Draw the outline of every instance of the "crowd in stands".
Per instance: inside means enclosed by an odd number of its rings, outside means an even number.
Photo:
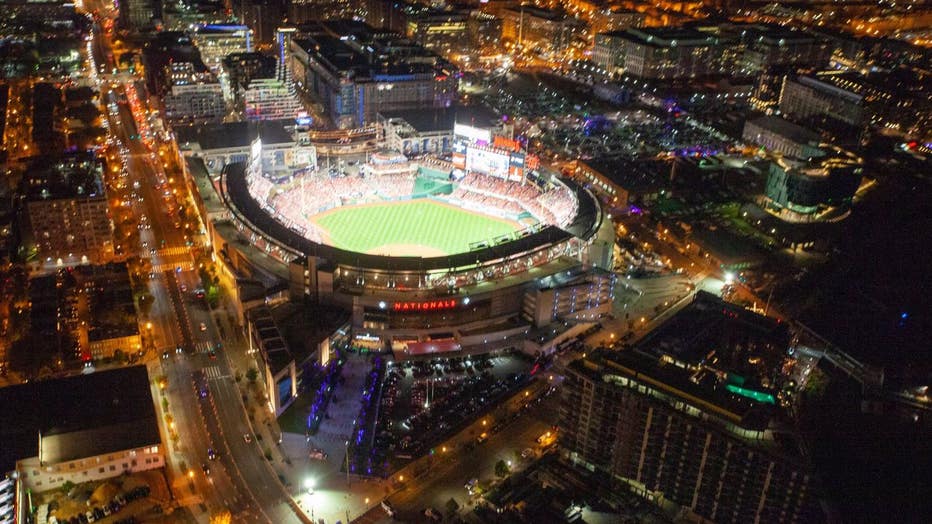
[[[475,192],[484,193],[520,201],[528,201],[536,198],[540,195],[540,191],[535,185],[508,180],[493,176],[485,175],[477,173],[468,173],[460,182],[460,187],[464,187]]]
[[[320,241],[321,234],[308,220],[309,216],[325,211],[334,207],[351,203],[405,198],[413,193],[417,172],[409,169],[392,170],[383,168],[368,171],[366,176],[317,174],[309,173],[294,178],[282,185],[262,176],[247,176],[248,190],[265,208],[285,225],[314,241]],[[468,207],[491,214],[515,219],[526,211],[542,222],[562,227],[571,222],[576,213],[577,203],[572,191],[560,184],[551,184],[544,191],[532,183],[521,183],[479,173],[469,173],[459,183],[457,188],[448,198],[459,202]]]
[[[460,185],[450,196],[451,199],[457,200],[470,207],[497,215],[502,214],[509,216],[516,216],[525,211],[517,201],[475,191]]]
[[[559,226],[564,226],[572,221],[577,209],[577,202],[572,192],[563,185],[555,184],[543,192],[534,184],[516,182],[478,173],[469,173],[460,182],[459,186],[450,197],[475,207],[500,211],[492,214],[503,214],[517,216],[525,210],[542,222]]]

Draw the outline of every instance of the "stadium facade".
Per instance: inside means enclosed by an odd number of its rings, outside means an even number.
[[[357,173],[347,176],[313,166],[277,171],[263,161],[261,138],[253,143],[249,160],[226,165],[219,181],[223,200],[240,235],[269,256],[288,266],[291,297],[315,303],[340,307],[350,312],[352,337],[356,345],[393,350],[398,358],[426,357],[444,351],[475,353],[510,348],[528,349],[523,340],[528,331],[557,321],[590,325],[611,311],[615,281],[611,268],[615,233],[610,220],[590,191],[539,168],[537,159],[525,154],[517,143],[490,130],[459,124],[455,126],[453,157],[410,160],[400,154],[374,155]],[[328,211],[377,202],[402,204],[422,198],[519,225],[513,233],[486,239],[471,239],[461,251],[432,256],[392,256],[342,249],[315,227],[313,217]],[[225,252],[232,243],[214,245],[215,252]]]

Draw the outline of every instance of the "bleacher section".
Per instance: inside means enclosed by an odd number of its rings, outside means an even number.
[[[263,176],[247,176],[248,191],[264,209],[288,228],[315,242],[321,242],[321,233],[308,218],[338,206],[425,197],[437,198],[479,212],[517,221],[530,215],[539,222],[565,228],[575,217],[578,204],[572,190],[558,181],[515,182],[484,174],[470,173],[457,182],[434,176],[418,176],[419,170],[415,164],[394,162],[368,166],[363,176],[350,175],[332,176],[325,173],[306,172],[278,184]]]

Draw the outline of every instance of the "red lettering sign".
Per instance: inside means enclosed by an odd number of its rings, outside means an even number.
[[[501,136],[495,136],[493,141],[493,145],[498,148],[506,149],[512,151],[519,151],[520,145],[517,141]]]
[[[448,300],[444,300],[424,302],[396,302],[392,304],[392,311],[431,311],[455,308],[457,304],[456,299],[450,299]]]

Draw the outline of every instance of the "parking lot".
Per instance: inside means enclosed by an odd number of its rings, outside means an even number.
[[[411,460],[429,452],[430,447],[496,405],[498,401],[526,383],[532,360],[520,352],[504,354],[438,359],[420,362],[388,363],[381,389],[371,448],[372,460],[366,462],[382,465],[382,475]]]

